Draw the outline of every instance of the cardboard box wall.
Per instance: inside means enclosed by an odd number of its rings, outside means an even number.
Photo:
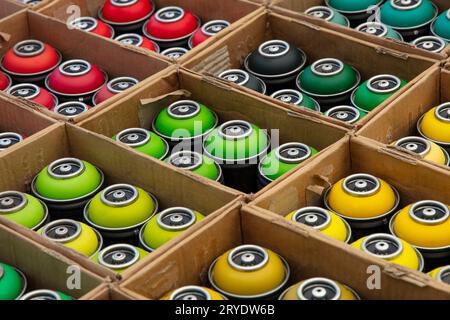
[[[417,82],[432,65],[437,63],[435,60],[419,56],[415,54],[407,54],[374,44],[328,29],[317,26],[300,17],[296,19],[285,17],[277,13],[266,12],[249,20],[246,25],[219,40],[200,54],[183,64],[184,67],[199,73],[217,75],[228,68],[241,68],[247,55],[256,50],[261,43],[267,40],[276,38],[288,41],[305,51],[308,57],[308,65],[321,58],[332,57],[341,59],[359,70],[364,81],[375,75],[387,73],[396,75],[408,81],[408,85],[382,104],[357,124],[359,126],[363,125],[397,96],[406,91],[408,87]],[[310,110],[296,108],[298,112],[315,116],[320,119],[330,119]],[[260,94],[241,87],[240,90],[249,92],[261,96]],[[270,98],[266,97],[272,101],[281,104]]]
[[[25,236],[0,224],[0,262],[5,263],[20,270],[25,274],[28,284],[28,291],[40,289],[46,289],[57,290],[67,294],[77,299],[84,296],[107,280],[100,277],[84,267],[78,265],[76,261],[62,255],[58,252],[47,246],[37,243]],[[69,289],[68,284],[74,284],[69,278],[73,274],[74,266],[79,268],[79,288]]]
[[[135,300],[137,299],[129,294],[125,293],[114,283],[106,283],[101,285],[82,297],[82,300],[89,300],[108,301],[113,300],[120,301],[124,301]]]
[[[322,19],[315,18],[304,14],[306,10],[314,6],[325,6],[325,0],[273,0],[270,7],[274,11],[287,16],[295,17],[302,16],[304,19],[322,27],[329,28],[348,35],[363,39],[372,43],[374,43],[406,53],[418,54],[427,57],[438,59],[443,59],[449,56],[450,51],[449,47],[440,53],[432,53],[428,51],[415,48],[414,46],[405,42],[389,39],[381,38],[364,33],[359,32],[354,29],[345,27],[327,22]],[[436,4],[439,9],[439,14],[450,7],[447,0],[432,0],[433,3]]]
[[[150,56],[142,50],[128,50],[110,41],[79,30],[69,30],[65,24],[55,19],[30,11],[24,11],[0,22],[1,35],[0,40],[0,55],[4,54],[18,42],[27,39],[38,39],[51,45],[60,51],[63,56],[63,61],[76,58],[85,59],[90,62],[97,65],[108,73],[110,79],[120,76],[131,76],[143,81],[153,76],[157,77],[159,72],[164,70],[171,65],[164,60],[154,56]],[[85,118],[133,91],[136,87],[124,92],[97,106],[86,113],[75,118],[75,122]],[[57,119],[65,119],[48,110],[33,103],[28,104]]]
[[[10,16],[11,15],[16,13],[22,10],[25,10],[25,6],[24,6],[19,3],[15,1],[11,1],[8,0],[0,2],[0,21]]]
[[[159,203],[159,212],[168,207],[181,206],[188,207],[198,211],[207,216],[214,216],[215,211],[229,204],[241,196],[237,193],[233,193],[226,189],[214,186],[174,170],[151,159],[143,157],[140,153],[123,148],[103,137],[72,125],[65,125],[61,123],[57,128],[37,138],[28,145],[0,158],[0,172],[5,173],[0,176],[0,191],[15,190],[23,192],[30,192],[30,184],[35,175],[39,173],[41,169],[55,160],[67,157],[75,157],[89,162],[97,166],[105,173],[105,187],[117,183],[127,183],[140,187],[156,196]],[[84,267],[104,277],[119,278],[132,274],[134,269],[157,257],[160,252],[165,251],[164,247],[152,253],[139,264],[119,275],[115,275],[112,271],[93,263],[80,254],[61,245],[48,241],[32,231],[26,229],[0,216],[0,223],[22,234],[45,247],[50,248],[75,261]],[[184,234],[173,241],[173,243],[180,241]],[[191,229],[197,229],[204,222],[200,223]],[[186,234],[193,232],[189,229]]]
[[[0,91],[0,133],[7,132],[14,132],[25,136],[25,138],[22,142],[0,152],[0,157],[12,152],[17,149],[32,142],[33,137],[40,135],[52,130],[56,126],[56,121],[51,118],[46,116],[39,112],[22,105],[10,101],[9,98]]]
[[[190,57],[194,56],[203,49],[207,47],[217,39],[237,28],[245,22],[247,18],[263,10],[260,6],[251,1],[232,0],[222,1],[200,0],[192,0],[188,1],[182,0],[154,0],[158,9],[166,6],[180,6],[188,9],[200,18],[203,23],[217,19],[229,21],[232,25],[223,31],[217,36],[191,51],[181,58],[178,62],[184,61]],[[52,4],[40,10],[40,13],[56,18],[66,23],[71,14],[67,12],[68,7],[75,5],[79,7],[82,15],[97,17],[98,12],[105,0],[55,0]]]
[[[83,128],[111,137],[124,129],[136,127],[151,128],[151,122],[163,108],[178,100],[185,99],[192,99],[205,104],[219,115],[219,124],[231,120],[241,119],[254,123],[264,129],[280,129],[280,143],[299,141],[320,150],[325,149],[343,137],[347,132],[338,126],[326,123],[320,120],[301,115],[293,114],[288,110],[249,94],[244,94],[232,88],[225,84],[207,81],[201,76],[182,69],[167,74],[159,80],[145,86],[126,98],[103,110],[95,116],[80,123]]]
[[[395,100],[384,110],[377,115],[362,129],[357,134],[377,141],[385,145],[390,145],[401,138],[408,136],[419,136],[417,129],[417,123],[424,114],[433,108],[443,103],[450,101],[450,71],[436,67],[413,86],[406,93]],[[419,160],[422,158],[416,154],[407,152],[403,149],[385,146],[401,156],[409,157],[413,160]],[[429,162],[430,165],[439,166],[435,163]],[[450,169],[446,166],[440,166],[443,169]]]
[[[256,244],[272,250],[286,259],[291,269],[290,285],[312,277],[327,277],[341,282],[351,287],[359,293],[363,299],[450,299],[450,292],[444,284],[433,281],[425,275],[411,275],[403,268],[391,265],[382,260],[376,259],[348,249],[342,244],[332,241],[322,234],[294,226],[280,217],[269,215],[256,209],[237,205],[209,222],[208,226],[187,238],[184,242],[172,247],[157,259],[137,272],[134,276],[120,284],[122,290],[141,299],[158,299],[168,292],[186,285],[199,285],[208,286],[207,276],[208,268],[213,261],[228,250],[242,244]],[[368,266],[378,266],[381,271],[381,290],[369,290],[367,286]]]

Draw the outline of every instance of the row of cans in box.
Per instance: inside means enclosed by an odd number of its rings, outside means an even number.
[[[426,50],[438,53],[445,49],[450,41],[450,9],[445,11],[440,14],[438,8],[432,1],[426,0],[402,1],[404,0],[388,0],[383,4],[384,0],[374,0],[351,2],[343,0],[325,0],[326,6],[317,6],[307,9],[304,13],[318,18],[347,27],[354,27],[356,30],[380,37],[410,42],[417,47]]]

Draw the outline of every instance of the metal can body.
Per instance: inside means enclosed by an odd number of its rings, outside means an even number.
[[[437,144],[443,148],[448,152],[450,152],[450,103],[445,103],[433,108],[424,115],[424,116],[420,118],[417,124],[417,129],[420,135],[425,138]]]
[[[155,250],[184,232],[195,224],[204,219],[204,216],[199,212],[183,207],[175,207],[164,210],[153,217],[140,229],[139,237],[140,245],[147,250],[151,252]]]
[[[277,297],[284,288],[290,276],[290,269],[287,263],[283,258],[272,251],[255,245],[242,245],[227,252],[215,260],[210,267],[209,272],[209,280],[214,289],[229,298],[238,299],[273,299]]]
[[[279,300],[360,300],[359,295],[352,289],[336,281],[326,278],[310,278],[312,279],[305,280],[287,289],[279,298]]]

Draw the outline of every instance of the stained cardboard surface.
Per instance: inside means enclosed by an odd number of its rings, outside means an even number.
[[[120,290],[117,285],[113,284],[103,284],[82,297],[81,300],[92,300],[107,301],[111,300],[122,301],[136,300],[136,298]]]
[[[17,2],[13,0],[12,1],[8,0],[0,2],[0,21],[5,18],[20,11],[25,9],[25,6],[24,6]]]
[[[49,44],[58,49],[63,54],[63,61],[71,59],[84,59],[91,63],[95,64],[107,72],[110,79],[120,76],[130,76],[142,81],[157,74],[171,65],[167,62],[155,56],[150,56],[141,50],[129,50],[109,40],[78,30],[69,30],[65,24],[55,19],[29,11],[24,11],[0,22],[0,31],[10,36],[7,40],[4,36],[0,41],[0,54],[2,55],[19,41],[30,39],[37,39]],[[76,118],[77,121],[87,117],[132,91],[135,87],[123,93],[117,95]],[[39,109],[46,114],[59,119],[66,119],[41,107]],[[35,106],[37,104],[29,103]]]
[[[431,280],[427,275],[411,272],[401,267],[395,266],[348,249],[338,242],[331,242],[321,234],[292,226],[281,218],[265,214],[247,206],[243,209],[237,204],[211,222],[203,231],[186,239],[185,243],[174,246],[158,259],[139,271],[131,278],[120,284],[123,290],[148,299],[158,299],[169,291],[188,285],[208,285],[207,276],[209,266],[216,258],[230,249],[242,244],[256,244],[272,250],[285,258],[291,269],[290,285],[311,277],[327,277],[341,282],[353,288],[365,299],[449,299],[450,293],[444,285]],[[382,290],[368,290],[367,285],[367,270],[368,266],[377,266],[380,270]]]
[[[271,9],[283,15],[294,17],[302,16],[304,19],[309,21],[322,27],[329,28],[348,35],[363,39],[367,41],[381,45],[385,47],[389,47],[395,50],[413,54],[417,54],[422,56],[441,60],[449,56],[449,48],[438,54],[416,48],[412,45],[405,42],[390,39],[386,39],[359,32],[354,29],[349,28],[327,22],[321,19],[316,18],[303,14],[306,10],[314,6],[325,6],[325,0],[274,0],[271,4]],[[444,0],[433,0],[433,3],[437,5],[440,13],[449,8],[448,1]]]
[[[85,268],[81,267],[74,261],[66,257],[46,246],[36,243],[23,235],[12,230],[0,224],[0,261],[17,268],[25,274],[28,284],[28,291],[40,289],[48,289],[61,291],[75,298],[79,298],[101,284],[104,280]],[[75,274],[74,271],[80,276],[79,284],[72,289],[71,285],[76,283],[69,277]]]
[[[127,183],[140,187],[156,196],[159,202],[160,211],[168,207],[183,206],[196,210],[207,216],[212,215],[218,210],[239,197],[239,193],[233,193],[226,189],[215,187],[179,172],[143,156],[137,152],[127,150],[117,145],[108,139],[71,125],[60,124],[57,128],[38,138],[32,144],[0,158],[0,172],[9,172],[0,177],[0,191],[15,190],[26,192],[30,192],[30,184],[33,178],[40,170],[53,161],[65,157],[75,157],[89,162],[100,168],[105,174],[106,186],[117,183]],[[60,252],[100,275],[115,278],[114,272],[94,264],[77,252],[46,240],[36,234],[0,217],[0,223],[8,226],[45,246]],[[147,259],[144,259],[142,263],[157,257],[164,249],[154,251]],[[184,234],[173,241],[179,241],[183,238]],[[193,231],[187,230],[186,235]],[[199,222],[199,229],[203,222]]]
[[[362,126],[385,107],[391,101],[407,90],[412,84],[417,82],[422,74],[435,64],[437,60],[421,57],[417,55],[405,53],[375,44],[318,26],[300,18],[294,19],[279,14],[268,12],[248,20],[247,24],[235,32],[224,37],[200,54],[182,65],[187,68],[200,73],[216,75],[229,68],[241,68],[247,55],[254,51],[263,42],[270,39],[281,39],[289,42],[304,50],[310,63],[322,58],[332,57],[341,59],[359,70],[364,81],[377,74],[393,74],[409,82],[408,85],[382,104],[363,119],[356,126]],[[326,120],[327,117],[316,114],[315,117]],[[302,114],[310,111],[299,109]],[[257,93],[253,93],[256,95],[263,96]]]

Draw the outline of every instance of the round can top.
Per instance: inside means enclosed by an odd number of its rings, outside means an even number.
[[[367,22],[358,26],[355,30],[366,33],[380,37],[385,37],[388,33],[388,28],[383,24],[379,22]]]
[[[339,300],[341,296],[341,290],[339,286],[336,282],[329,279],[323,278],[312,278],[303,282],[299,287],[297,293],[299,300]]]
[[[346,122],[352,124],[356,122],[360,119],[361,115],[360,111],[356,108],[352,106],[337,106],[328,110],[325,114],[325,115],[338,120]]]
[[[106,188],[101,192],[100,197],[101,202],[108,206],[115,207],[120,207],[127,206],[136,201],[138,197],[138,190],[134,186],[126,184],[116,184]]]
[[[292,215],[292,220],[295,222],[301,223],[316,229],[321,230],[327,227],[331,222],[331,218],[330,213],[326,210],[322,208],[318,207],[305,207],[295,212],[293,216]]]
[[[200,106],[197,102],[190,100],[183,100],[175,102],[168,107],[168,112],[171,117],[178,119],[184,119],[191,118],[195,116],[200,113],[201,108]]]
[[[82,102],[76,101],[71,101],[63,103],[62,103],[56,106],[53,110],[57,113],[64,116],[71,118],[75,117],[89,110],[89,106]]]
[[[175,60],[180,58],[188,52],[188,50],[184,48],[178,47],[174,47],[165,50],[161,52],[161,54]]]
[[[128,34],[123,34],[115,38],[115,40],[121,42],[122,44],[129,45],[138,46],[138,47],[142,45],[144,40],[142,36],[138,34],[134,33],[126,33]]]
[[[38,40],[25,40],[16,44],[13,49],[15,54],[19,56],[26,57],[35,56],[40,54],[43,52],[45,48],[44,43]]]
[[[121,269],[129,267],[136,263],[139,259],[140,255],[138,250],[134,246],[127,244],[116,244],[107,247],[100,251],[98,256],[98,260],[100,264],[108,268],[115,269]]]
[[[180,168],[188,170],[194,170],[200,167],[203,163],[203,158],[201,154],[200,153],[184,150],[186,151],[182,151],[174,153],[169,157],[169,163],[174,166]]]
[[[15,191],[6,191],[0,193],[0,214],[6,214],[15,212],[19,211],[25,207],[27,205],[28,201],[26,197],[23,193]]]
[[[421,137],[411,136],[410,137],[406,137],[398,140],[394,145],[403,148],[407,150],[423,156],[427,154],[428,154],[431,149],[431,145],[429,141]]]
[[[389,259],[394,258],[400,255],[403,251],[403,245],[401,241],[397,238],[391,235],[387,234],[372,234],[364,239],[361,245],[362,250],[374,256],[379,257],[385,259]]]
[[[435,112],[436,118],[442,121],[446,122],[450,122],[450,103],[444,103],[436,108]]]
[[[448,207],[442,203],[437,201],[426,200],[424,201],[417,202],[410,207],[409,212],[410,217],[414,220],[422,224],[432,225],[436,224],[440,224],[444,222],[449,218],[450,212]]]
[[[173,291],[169,298],[169,300],[180,300],[193,301],[212,300],[211,294],[204,288],[197,286],[186,286]]]
[[[23,295],[20,299],[21,300],[62,300],[61,296],[55,291],[51,290],[43,289],[39,289],[41,290],[35,290],[27,293]]]
[[[302,103],[304,99],[303,94],[297,90],[291,89],[285,89],[273,93],[271,97],[280,101],[291,104],[298,105],[302,104]]]
[[[121,132],[117,134],[117,140],[131,147],[138,147],[146,144],[151,140],[151,136],[149,132],[147,130],[140,128],[129,128],[131,129],[126,129]]]
[[[112,5],[120,7],[130,6],[138,2],[138,0],[110,0]]]
[[[344,66],[343,62],[337,59],[331,58],[324,58],[326,59],[322,59],[318,60],[312,64],[311,68],[313,73],[319,76],[332,76],[338,74],[342,72],[344,68]]]
[[[393,92],[397,90],[401,87],[401,80],[397,77],[392,75],[384,74],[382,75],[378,75],[373,77],[367,82],[367,86],[370,91],[377,93],[384,94]]]
[[[22,98],[30,100],[37,97],[40,93],[41,91],[39,87],[37,85],[29,83],[25,83],[21,84],[18,84],[11,87],[8,89],[7,93],[13,96]]]
[[[134,86],[138,84],[139,82],[138,80],[132,77],[117,77],[119,78],[115,78],[108,82],[107,86],[108,90],[112,92],[117,94],[129,89]]]
[[[55,242],[66,243],[70,242],[74,240],[80,236],[82,231],[81,224],[77,221],[66,219],[57,220],[50,223],[44,226],[41,233],[44,237],[50,240]]]
[[[4,133],[0,133],[0,150],[3,150],[12,146],[22,141],[23,139],[24,138],[20,135],[16,133],[12,132],[2,132]]]
[[[235,269],[242,271],[253,271],[262,269],[269,261],[269,256],[266,250],[260,246],[252,245],[242,245],[232,250],[228,255],[227,259],[229,265]]]
[[[239,140],[244,139],[248,137],[252,134],[253,130],[252,126],[249,122],[241,120],[233,120],[224,123],[220,126],[218,132],[221,137],[228,140]]]
[[[59,67],[59,69],[60,73],[67,76],[81,76],[87,74],[91,69],[91,64],[88,62],[84,60],[80,59],[75,59],[64,62]]]
[[[445,283],[450,284],[450,264],[449,266],[443,267],[438,271],[436,278],[440,281]]]
[[[244,85],[250,80],[250,75],[246,71],[239,69],[230,69],[223,72],[218,77],[227,81],[235,83],[235,84],[243,86]]]
[[[396,9],[401,10],[411,10],[417,8],[422,4],[423,0],[390,0],[391,6]]]
[[[203,25],[201,29],[204,34],[208,36],[213,36],[215,35],[226,28],[230,26],[230,22],[223,20],[214,20],[208,22]]]
[[[48,167],[47,171],[50,176],[56,179],[69,179],[80,175],[84,172],[85,168],[84,162],[76,158],[63,158],[55,161],[51,163]]]
[[[182,20],[185,15],[185,12],[183,8],[176,6],[170,6],[159,9],[156,13],[155,17],[159,22],[166,23],[171,23],[176,22]]]
[[[70,23],[71,26],[82,30],[85,31],[89,32],[93,30],[98,26],[98,22],[95,18],[87,16],[83,17],[80,17],[73,20]]]
[[[306,14],[314,17],[328,21],[331,21],[335,15],[333,10],[331,8],[324,6],[315,6],[310,8],[305,11]]]
[[[350,194],[356,196],[369,196],[374,194],[380,189],[381,185],[379,180],[374,176],[366,174],[354,174],[344,179],[342,186],[345,191]]]
[[[278,40],[271,40],[263,43],[259,46],[258,50],[259,54],[265,57],[272,58],[280,57],[287,54],[288,53],[290,49],[290,45],[286,41]]]
[[[416,46],[418,48],[433,52],[439,53],[440,52],[447,46],[446,42],[442,39],[438,37],[432,36],[424,36],[416,39],[411,43]]]
[[[311,157],[312,153],[311,148],[306,145],[302,143],[294,142],[290,142],[292,143],[287,143],[282,145],[276,149],[275,154],[277,158],[281,161],[285,163],[297,164]]]
[[[161,212],[157,215],[157,223],[161,228],[172,231],[176,231],[183,230],[193,225],[197,220],[195,213],[193,210],[183,207],[174,207],[165,210]]]

